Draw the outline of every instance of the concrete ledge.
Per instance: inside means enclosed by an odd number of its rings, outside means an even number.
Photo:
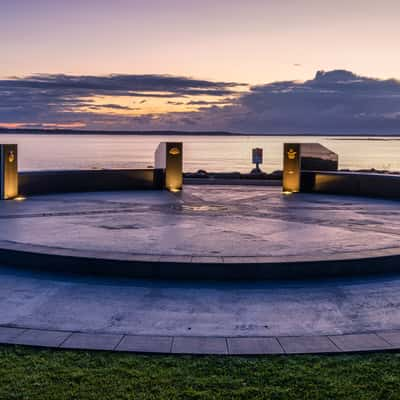
[[[33,195],[53,193],[84,192],[97,191],[112,191],[125,190],[152,189],[161,188],[160,173],[158,170],[150,169],[116,169],[114,170],[77,170],[43,171],[21,172],[18,174],[19,186],[19,193],[22,195]]]
[[[184,185],[229,185],[252,186],[263,186],[282,187],[282,180],[264,179],[250,179],[228,178],[191,178],[188,177],[184,178]]]
[[[302,185],[302,191],[317,193],[335,194],[348,195],[365,196],[381,198],[400,199],[400,175],[390,174],[364,173],[349,172],[329,171],[303,171],[301,175]]]
[[[239,355],[246,356],[250,355],[333,354],[359,352],[393,351],[400,350],[400,331],[365,333],[361,332],[352,334],[286,337],[281,336],[265,337],[203,337],[181,336],[137,336],[117,334],[87,333],[67,331],[41,330],[17,327],[0,326],[0,344],[70,349],[111,351],[141,353],[175,354],[218,355]]]
[[[226,257],[150,255],[77,250],[0,241],[0,263],[10,266],[43,271],[98,275],[103,276],[119,276],[133,278],[159,279],[198,280],[272,280],[301,279],[378,274],[396,273],[400,272],[400,248],[340,254],[336,256],[314,257],[287,256],[283,257]]]

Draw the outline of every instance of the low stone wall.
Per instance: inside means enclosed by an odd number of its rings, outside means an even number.
[[[147,189],[162,189],[162,171],[151,169],[121,169],[117,170],[79,170],[43,171],[21,172],[18,175],[20,195],[30,195],[52,193],[83,192],[98,191],[111,191],[124,190]]]
[[[342,172],[302,171],[302,191],[307,192],[351,195],[387,198],[400,199],[400,175],[365,173]]]

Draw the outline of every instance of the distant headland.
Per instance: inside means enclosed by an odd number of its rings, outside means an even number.
[[[400,137],[400,132],[379,133],[369,132],[347,132],[343,133],[333,132],[312,132],[308,131],[294,132],[289,133],[281,131],[260,133],[256,132],[249,132],[245,133],[222,131],[186,131],[164,130],[142,130],[138,131],[116,130],[88,130],[43,128],[10,128],[0,127],[0,134],[29,134],[46,135],[50,134],[55,135],[104,135],[111,136],[115,135],[138,136],[148,135],[151,136],[242,136],[303,136],[319,136],[346,137],[374,138],[378,141],[382,136],[382,141],[387,137]]]
[[[88,130],[66,129],[52,129],[30,128],[0,128],[0,133],[15,134],[59,134],[66,135],[64,134],[73,135],[193,135],[216,136],[245,136],[248,134],[235,133],[220,131],[197,131],[193,132],[183,131],[165,130],[153,131],[149,130],[139,131],[113,130]]]

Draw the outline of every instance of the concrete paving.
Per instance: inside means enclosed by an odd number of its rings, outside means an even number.
[[[173,337],[151,336],[138,336],[126,335],[121,341],[115,350],[126,352],[155,353],[170,353],[172,349]]]
[[[0,266],[0,343],[20,344],[67,348],[165,353],[232,354],[332,353],[346,351],[394,350],[400,348],[400,275],[363,278],[359,277],[309,281],[241,282],[159,281],[77,276],[16,269],[11,266]],[[286,257],[300,255],[311,257],[331,256],[340,253],[397,249],[400,229],[400,212],[397,202],[347,197],[304,195],[284,197],[275,188],[217,188],[192,187],[180,194],[154,192],[62,195],[37,197],[23,202],[4,202],[0,204],[1,231],[0,238],[24,245],[37,244],[55,252],[59,248],[89,249],[101,253],[115,252],[152,255],[157,260],[160,256],[189,258],[234,257],[239,264],[253,255]]]
[[[283,354],[284,350],[277,338],[271,337],[238,337],[234,338],[227,338],[228,350],[229,354],[236,355],[251,355],[274,354]]]
[[[394,350],[400,348],[400,276],[342,279],[320,281],[252,283],[192,282],[157,282],[153,281],[70,276],[17,270],[9,267],[0,267],[0,343],[18,344],[79,349],[110,350],[152,353],[230,354],[235,355],[269,354],[330,353],[354,351]]]
[[[100,257],[111,253],[115,255],[146,255],[168,257],[189,257],[195,262],[231,262],[237,257],[273,257],[277,259],[296,257],[315,259],[340,255],[369,253],[373,251],[400,250],[400,210],[398,202],[363,198],[300,194],[284,197],[279,188],[270,187],[220,186],[187,186],[182,193],[174,194],[166,192],[148,191],[54,195],[32,197],[22,202],[12,201],[0,203],[0,220],[8,229],[0,229],[0,241],[37,246],[50,250],[64,249],[87,251]]]
[[[124,337],[122,335],[108,334],[103,334],[97,333],[96,335],[85,333],[77,333],[73,332],[60,346],[61,348],[78,349],[87,349],[89,348],[95,350],[114,350]]]
[[[364,332],[391,331],[400,329],[400,276],[305,281],[297,282],[259,282],[247,283],[151,281],[108,278],[83,277],[16,270],[10,267],[0,267],[0,326],[89,333],[166,336],[212,336],[241,337],[333,335]]]
[[[16,344],[36,346],[45,347],[59,347],[71,336],[71,332],[56,331],[48,330],[44,330],[26,329],[20,334],[14,337],[11,341],[12,344]]]
[[[282,337],[248,337],[234,338],[228,337],[142,336],[137,336],[110,334],[63,332],[14,328],[14,332],[8,337],[0,335],[0,343],[12,345],[22,345],[65,349],[110,351],[144,353],[178,354],[213,355],[271,355],[294,354],[329,354],[353,352],[390,351],[400,351],[400,346],[383,340],[381,336],[386,334],[364,334],[325,336]],[[0,326],[0,334],[6,332],[11,333],[10,328]],[[400,334],[400,331],[389,333],[391,334]]]

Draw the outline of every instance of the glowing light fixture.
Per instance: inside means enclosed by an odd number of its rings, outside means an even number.
[[[16,197],[12,200],[18,201],[22,201],[26,200],[26,197],[22,196],[18,196]]]
[[[181,153],[179,148],[175,147],[174,147],[170,149],[169,152],[170,155],[175,156],[179,155]]]

